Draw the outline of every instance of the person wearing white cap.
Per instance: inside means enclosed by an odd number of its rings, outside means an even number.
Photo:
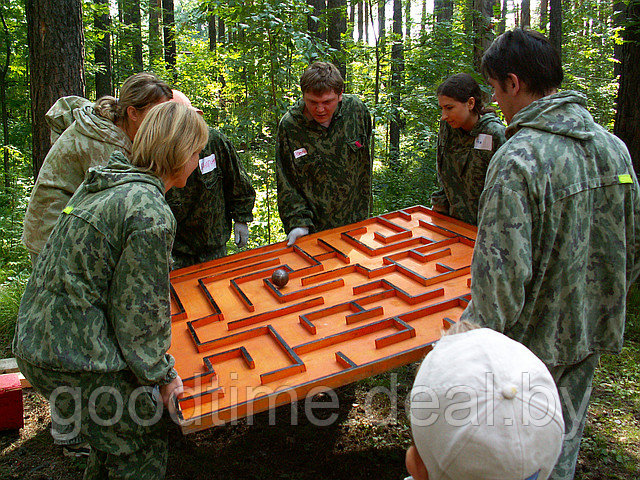
[[[553,379],[545,365],[528,349],[521,344],[493,330],[462,322],[451,327],[424,360],[416,376],[411,395],[410,418],[414,444],[406,453],[406,468],[415,480],[546,480],[551,473],[562,448],[564,424],[558,392]],[[466,327],[473,330],[456,333]]]
[[[231,220],[234,222],[234,241],[239,248],[246,247],[249,237],[249,229],[247,223],[253,220],[252,211],[255,200],[255,192],[235,150],[229,139],[216,129],[209,128],[209,142],[200,155],[199,166],[189,179],[185,188],[169,190],[166,197],[178,224],[172,255],[175,268],[181,268],[222,257],[227,254],[226,244],[231,234]],[[174,89],[172,101],[192,106],[199,114],[204,113],[192,105],[186,94]]]

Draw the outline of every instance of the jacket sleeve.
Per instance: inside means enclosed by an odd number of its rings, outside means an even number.
[[[443,160],[443,156],[444,142],[446,142],[446,130],[444,122],[442,120],[440,124],[436,152],[437,177],[440,188],[431,195],[431,208],[437,212],[449,215],[450,209],[450,204],[445,192],[440,174],[441,164]]]
[[[217,151],[221,160],[221,166],[224,170],[224,191],[227,215],[237,222],[242,222],[247,223],[253,220],[252,210],[254,206],[256,194],[248,175],[242,166],[236,150],[229,140],[225,137],[221,137],[218,142]]]
[[[473,322],[507,334],[519,318],[525,303],[526,289],[532,278],[532,220],[530,208],[526,199],[523,195],[498,184],[485,191],[482,196],[477,238],[474,249],[471,270],[472,279],[471,288],[472,300],[460,319]]]
[[[142,384],[162,384],[170,382],[176,375],[173,357],[167,353],[171,340],[169,265],[170,253],[174,233],[164,225],[157,225],[143,230],[136,230],[128,236],[115,269],[109,296],[109,314],[122,355],[129,367]]]
[[[278,211],[286,233],[297,227],[310,227],[313,231],[313,215],[305,199],[298,191],[295,187],[295,178],[291,159],[292,151],[284,128],[281,122],[278,128],[276,147],[276,170]]]

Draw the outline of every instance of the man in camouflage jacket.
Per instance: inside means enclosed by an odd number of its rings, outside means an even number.
[[[492,112],[487,112],[481,115],[471,131],[467,132],[462,128],[452,128],[446,121],[441,121],[437,149],[437,166],[438,178],[441,189],[431,195],[432,206],[434,210],[459,219],[473,225],[477,224],[478,207],[480,195],[484,187],[485,175],[492,156],[505,141],[504,126],[498,117]],[[492,137],[491,148],[476,147],[476,139],[482,134]]]
[[[107,478],[107,468],[120,473],[117,477],[143,479],[164,478],[167,454],[166,430],[156,413],[161,408],[152,386],[173,384],[177,377],[173,357],[167,353],[171,338],[169,269],[171,247],[175,230],[175,221],[164,197],[164,184],[159,178],[129,164],[125,156],[117,151],[107,166],[90,170],[86,179],[68,203],[41,254],[27,285],[19,310],[13,348],[21,370],[34,386],[56,405],[52,412],[73,423],[92,446],[85,478],[98,479]],[[118,401],[125,407],[118,413]]]
[[[179,189],[170,189],[166,197],[177,222],[177,232],[173,250],[174,268],[180,268],[226,256],[226,245],[231,233],[231,221],[234,220],[235,240],[239,247],[245,246],[248,239],[248,228],[246,224],[253,220],[252,211],[255,200],[255,192],[248,176],[242,166],[236,150],[228,139],[217,130],[209,128],[209,141],[201,155],[200,165],[189,178],[186,187]]]
[[[118,151],[129,157],[132,144],[126,133],[111,121],[95,113],[93,102],[80,97],[70,96],[59,99],[48,111],[45,118],[51,129],[51,147],[38,174],[24,219],[23,242],[35,260],[46,242],[62,210],[83,180],[88,169],[93,166],[104,165],[114,151]]]
[[[509,124],[506,131],[507,141],[491,160],[480,202],[478,233],[472,264],[472,300],[461,317],[501,331],[529,347],[549,368],[560,390],[566,433],[562,454],[551,477],[556,480],[573,478],[595,368],[601,352],[618,352],[622,346],[627,290],[637,277],[640,266],[640,191],[629,154],[624,144],[593,121],[582,95],[571,91],[556,93],[563,76],[559,57],[546,38],[536,32],[517,29],[500,36],[484,54],[482,69]]]
[[[302,98],[283,116],[278,127],[276,150],[276,167],[278,194],[278,208],[290,246],[299,237],[308,233],[337,227],[366,219],[370,213],[372,166],[369,149],[372,126],[370,113],[362,101],[353,95],[343,94],[344,82],[335,65],[316,61],[303,74],[301,80]]]

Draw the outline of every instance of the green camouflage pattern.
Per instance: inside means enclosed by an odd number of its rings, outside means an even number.
[[[328,128],[304,117],[304,102],[301,98],[282,118],[278,127],[276,150],[276,168],[279,212],[286,233],[297,227],[309,227],[311,232],[334,228],[366,219],[370,215],[372,165],[369,149],[372,127],[371,115],[363,102],[355,96],[344,94]],[[307,154],[295,156],[295,152],[305,148]]]
[[[22,241],[32,254],[38,255],[44,246],[61,212],[85,177],[87,170],[91,167],[105,165],[113,152],[118,151],[129,157],[132,145],[130,140],[123,130],[109,120],[95,114],[93,108],[93,103],[81,97],[72,96],[60,98],[50,109],[45,117],[51,129],[51,139],[53,144],[44,161],[33,188],[24,220]]]
[[[577,92],[565,91],[535,101],[517,113],[506,131],[507,141],[495,155],[490,163],[480,204],[478,233],[472,261],[471,301],[461,318],[498,330],[529,347],[548,367],[577,364],[592,353],[619,351],[622,345],[625,318],[626,296],[630,284],[637,278],[640,265],[640,192],[629,154],[623,142],[595,123],[586,109],[586,98]]]
[[[554,469],[549,477],[550,480],[570,480],[574,478],[575,470],[592,390],[592,381],[600,358],[600,354],[592,354],[576,365],[554,367],[549,370],[558,388],[565,426],[565,434],[561,453]]]
[[[456,218],[473,225],[477,224],[479,200],[484,187],[485,177],[489,163],[494,154],[505,141],[505,126],[493,112],[487,112],[480,117],[472,130],[468,132],[461,128],[453,129],[446,121],[441,121],[437,146],[437,171],[440,190],[432,194],[431,200],[433,209],[437,211]],[[479,134],[491,135],[492,139],[492,148],[488,150],[474,148],[474,143]]]
[[[62,372],[38,367],[16,357],[20,370],[36,390],[51,402],[52,412],[58,412],[60,422],[68,426],[69,435],[80,436],[90,444],[91,450],[84,474],[84,480],[124,479],[133,480],[157,480],[164,479],[168,455],[167,418],[162,416],[163,406],[157,393],[150,387],[140,387],[135,376],[129,370],[102,374],[92,373]],[[90,402],[95,399],[95,408]]]
[[[174,267],[179,268],[226,256],[226,244],[230,238],[232,221],[247,223],[253,220],[252,211],[256,195],[249,177],[242,166],[236,150],[228,139],[217,130],[209,128],[209,142],[201,153],[201,159],[215,154],[216,168],[204,174],[198,166],[189,178],[185,187],[180,189],[173,188],[167,192],[166,198],[177,221],[177,231],[173,249]]]
[[[175,230],[175,220],[164,198],[164,185],[161,180],[130,165],[122,153],[116,152],[107,166],[89,170],[87,176],[65,209],[38,259],[21,300],[13,345],[14,354],[39,367],[58,371],[103,373],[131,370],[140,384],[166,384],[176,376],[173,357],[167,354],[171,338],[169,269],[171,247]]]

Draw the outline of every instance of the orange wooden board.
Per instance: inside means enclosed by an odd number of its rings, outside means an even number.
[[[172,345],[170,351],[176,359],[176,368],[185,383],[185,392],[178,400],[178,414],[183,432],[187,433],[204,429],[303,398],[321,387],[334,388],[421,359],[440,336],[441,329],[457,321],[469,301],[470,265],[477,228],[418,206],[368,219],[358,223],[302,237],[291,248],[282,242],[172,272]],[[290,281],[279,290],[271,282],[271,274],[277,267],[289,271]]]

